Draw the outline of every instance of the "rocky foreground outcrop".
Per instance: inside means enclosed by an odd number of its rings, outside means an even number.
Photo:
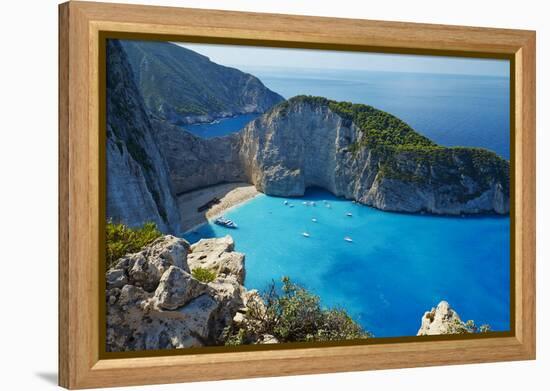
[[[217,239],[204,239],[191,246],[183,239],[168,235],[158,239],[138,253],[126,255],[115,263],[106,273],[107,327],[107,351],[128,351],[195,347],[224,344],[223,331],[236,318],[241,320],[249,300],[262,301],[256,290],[247,291],[242,285],[245,277],[245,255],[234,251],[233,239],[228,236]],[[217,275],[212,282],[202,282],[193,277],[193,271],[197,268],[205,269]]]
[[[457,333],[457,329],[461,327],[462,321],[459,316],[450,306],[446,301],[441,301],[436,308],[433,308],[424,314],[421,321],[421,326],[417,334],[418,336],[429,335],[452,334]]]
[[[317,186],[325,189],[336,195],[384,210],[415,213],[426,212],[437,214],[464,214],[487,213],[507,214],[509,210],[509,163],[490,151],[472,148],[443,148],[417,133],[397,118],[368,106],[346,104],[313,97],[297,97],[277,106],[245,127],[241,133],[240,160],[247,177],[261,191],[269,195],[282,196],[302,196],[308,187]]]
[[[424,314],[421,321],[421,326],[417,334],[419,336],[439,335],[450,334],[462,334],[483,333],[490,332],[491,328],[488,324],[484,324],[477,326],[473,320],[462,321],[458,314],[450,306],[446,301],[441,301],[436,308],[433,308]]]

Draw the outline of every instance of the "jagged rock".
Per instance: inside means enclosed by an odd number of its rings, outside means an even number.
[[[239,284],[243,284],[245,277],[245,257],[243,253],[234,252],[234,243],[232,237],[228,235],[219,239],[202,239],[191,246],[191,252],[188,257],[187,261],[191,270],[198,267],[214,271],[219,276],[223,277],[232,275],[236,277]]]
[[[462,323],[461,319],[458,315],[450,306],[446,301],[441,301],[436,308],[432,308],[431,311],[426,312],[422,317],[421,326],[417,334],[418,335],[428,335],[451,334],[455,333]]]
[[[206,285],[201,283],[195,279],[188,273],[178,267],[171,266],[163,275],[155,292],[155,298],[159,308],[172,310],[183,306],[193,299],[204,292],[206,288]]]
[[[123,351],[196,347],[223,344],[223,331],[233,320],[238,311],[243,309],[255,292],[248,293],[242,285],[243,271],[238,268],[220,268],[220,262],[242,258],[233,256],[234,243],[230,237],[209,240],[196,247],[199,253],[209,258],[217,258],[219,263],[213,263],[218,270],[222,270],[214,281],[207,284],[198,281],[191,275],[187,257],[191,255],[188,244],[185,240],[167,235],[156,240],[138,253],[129,254],[117,261],[113,267],[106,272],[107,282],[106,291],[107,313],[107,351]]]
[[[124,270],[122,269],[111,269],[107,272],[106,279],[106,280],[108,288],[121,288],[126,284],[128,280]]]
[[[125,274],[129,280],[130,284],[143,287],[146,291],[151,292],[156,289],[162,276],[170,266],[175,266],[189,273],[189,268],[186,261],[186,257],[190,247],[188,242],[182,239],[170,235],[166,235],[159,238],[141,251],[137,253],[126,255],[115,263],[115,270],[124,270]]]
[[[275,344],[279,343],[279,342],[277,338],[270,334],[263,334],[259,339],[257,343],[260,344]]]
[[[148,259],[162,272],[167,269],[167,267],[172,265],[189,272],[189,268],[186,260],[190,249],[190,245],[186,240],[170,235],[166,235],[155,240],[149,247],[147,255]]]

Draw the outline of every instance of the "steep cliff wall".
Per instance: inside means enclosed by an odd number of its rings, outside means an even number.
[[[130,226],[136,226],[148,221],[155,222],[162,231],[174,233],[179,232],[179,214],[173,194],[167,166],[158,146],[143,102],[133,79],[133,74],[124,52],[117,41],[109,40],[107,50],[107,143],[106,147],[107,169],[107,217]]]
[[[165,157],[169,167],[170,176],[173,188],[177,195],[195,189],[226,182],[238,182],[247,180],[239,158],[240,140],[239,134],[234,134],[227,136],[208,139],[201,138],[161,120],[153,120],[153,127],[155,128],[160,147]]]
[[[319,186],[333,193],[383,210],[406,212],[426,212],[438,214],[487,213],[505,214],[509,212],[509,163],[490,151],[472,148],[444,148],[420,135],[399,119],[369,106],[334,102],[323,98],[297,97],[277,106],[245,127],[241,133],[240,160],[247,177],[263,193],[279,196],[301,196],[309,186]]]

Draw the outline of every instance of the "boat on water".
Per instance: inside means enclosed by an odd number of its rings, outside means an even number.
[[[221,226],[234,229],[238,228],[236,224],[231,220],[226,218],[222,216],[215,219],[214,223]]]
[[[316,218],[312,218],[311,221],[315,223],[318,221]]]
[[[289,203],[286,199],[284,202],[284,205],[288,205]]]
[[[345,239],[344,240],[351,243],[352,241],[353,243],[353,239],[351,237],[347,236],[343,238]]]
[[[311,237],[310,236],[310,234],[306,232],[303,232],[302,235],[307,238]]]
[[[347,212],[346,215],[346,216],[351,217],[352,217],[352,213],[351,212]]]

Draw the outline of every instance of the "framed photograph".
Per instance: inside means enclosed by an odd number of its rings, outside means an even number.
[[[60,5],[59,300],[59,382],[66,388],[84,388],[531,359],[535,359],[535,32],[528,31],[96,3],[71,1]]]

